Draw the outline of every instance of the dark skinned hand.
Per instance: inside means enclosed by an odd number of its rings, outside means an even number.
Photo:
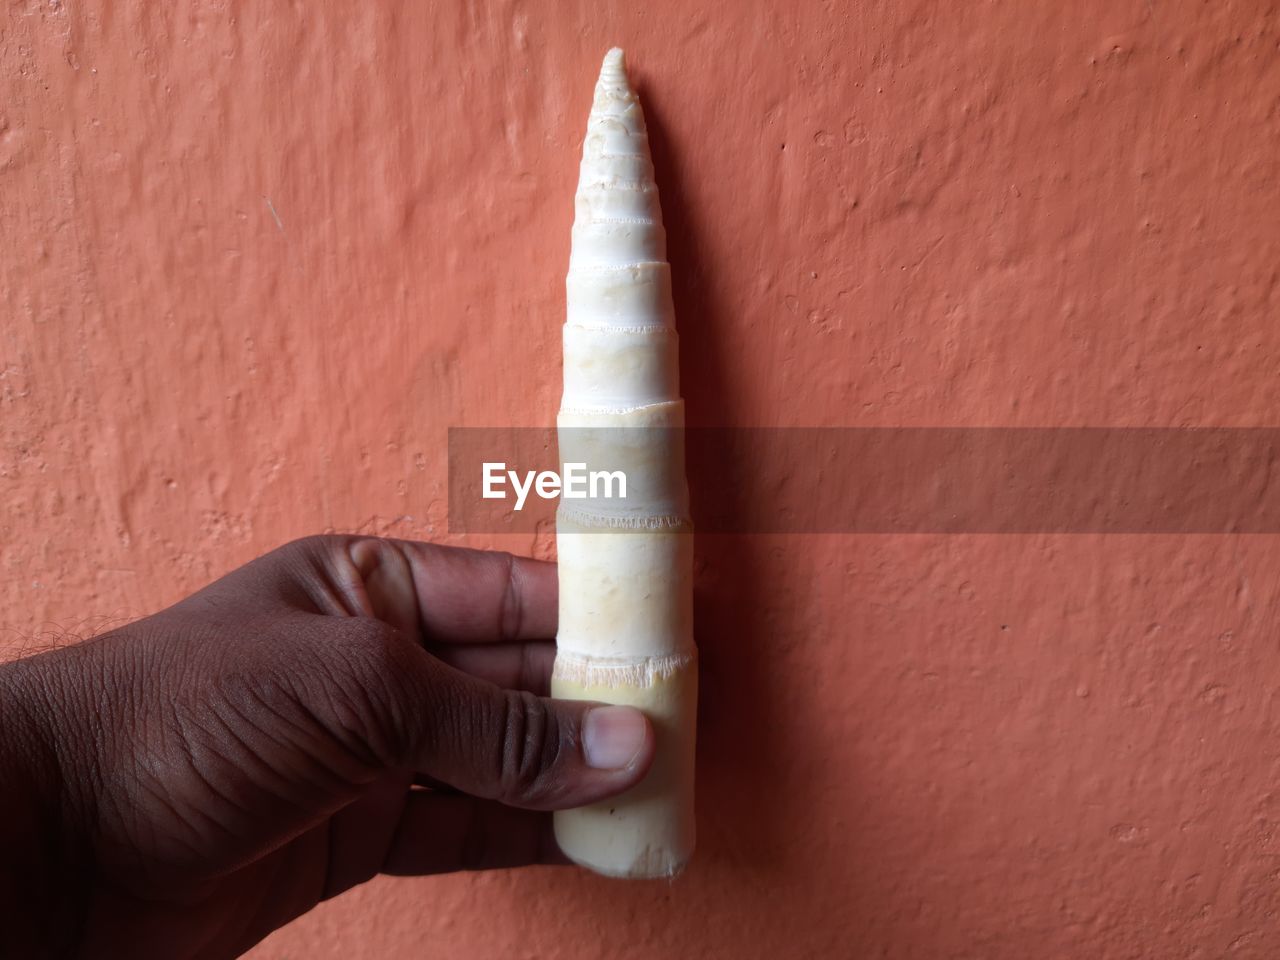
[[[545,811],[597,801],[628,788],[644,776],[653,756],[653,734],[638,711],[546,699],[556,625],[555,565],[501,554],[363,537],[331,536],[300,540],[252,562],[165,611],[79,645],[0,665],[0,956],[232,958],[311,907],[380,873],[411,875],[561,862]]]

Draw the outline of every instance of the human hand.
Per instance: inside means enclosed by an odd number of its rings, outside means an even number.
[[[653,755],[653,734],[642,713],[628,709],[546,699],[557,619],[555,565],[500,554],[373,538],[331,536],[300,540],[247,564],[169,609],[88,642],[0,667],[0,909],[8,942],[30,946],[21,956],[232,958],[312,906],[380,873],[413,875],[560,862],[545,811],[591,803],[629,788],[645,774]]]

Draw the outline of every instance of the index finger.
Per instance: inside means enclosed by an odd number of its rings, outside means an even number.
[[[350,544],[349,554],[359,572],[375,615],[396,625],[415,622],[424,642],[483,643],[549,639],[555,636],[558,619],[558,585],[556,564],[501,552],[485,551],[417,542],[365,538]]]

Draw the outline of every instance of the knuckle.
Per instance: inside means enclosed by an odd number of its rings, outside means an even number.
[[[562,754],[562,740],[559,719],[545,701],[523,691],[507,691],[504,695],[505,708],[502,733],[502,748],[498,780],[502,800],[513,803],[528,803],[544,797],[553,790],[552,780]]]
[[[504,554],[505,566],[504,584],[499,616],[499,636],[506,641],[519,637],[522,626],[522,609],[517,567],[514,555]]]
[[[350,612],[342,602],[335,572],[341,569],[339,558],[346,538],[335,535],[313,535],[289,541],[228,575],[237,588],[252,594],[262,594],[277,602],[283,601],[287,606],[317,613],[344,615]]]

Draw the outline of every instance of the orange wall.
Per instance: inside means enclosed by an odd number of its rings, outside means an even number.
[[[609,44],[625,45],[650,115],[675,267],[685,391],[693,423],[757,425],[1275,425],[1280,404],[1280,34],[1275,13],[1249,2],[728,3],[507,0],[473,3],[277,2],[26,2],[0,10],[0,562],[7,653],[21,653],[155,609],[289,537],[329,528],[444,540],[447,426],[551,423],[559,394],[559,331],[578,149],[598,60]],[[700,857],[675,884],[617,884],[564,870],[374,883],[316,911],[255,951],[264,958],[1041,957],[1275,957],[1280,946],[1275,906],[1280,838],[1278,548],[1272,536],[913,535],[701,538],[698,622],[704,661],[699,775]],[[552,545],[532,536],[468,540],[547,555]],[[760,463],[759,490],[786,479],[788,464]]]

